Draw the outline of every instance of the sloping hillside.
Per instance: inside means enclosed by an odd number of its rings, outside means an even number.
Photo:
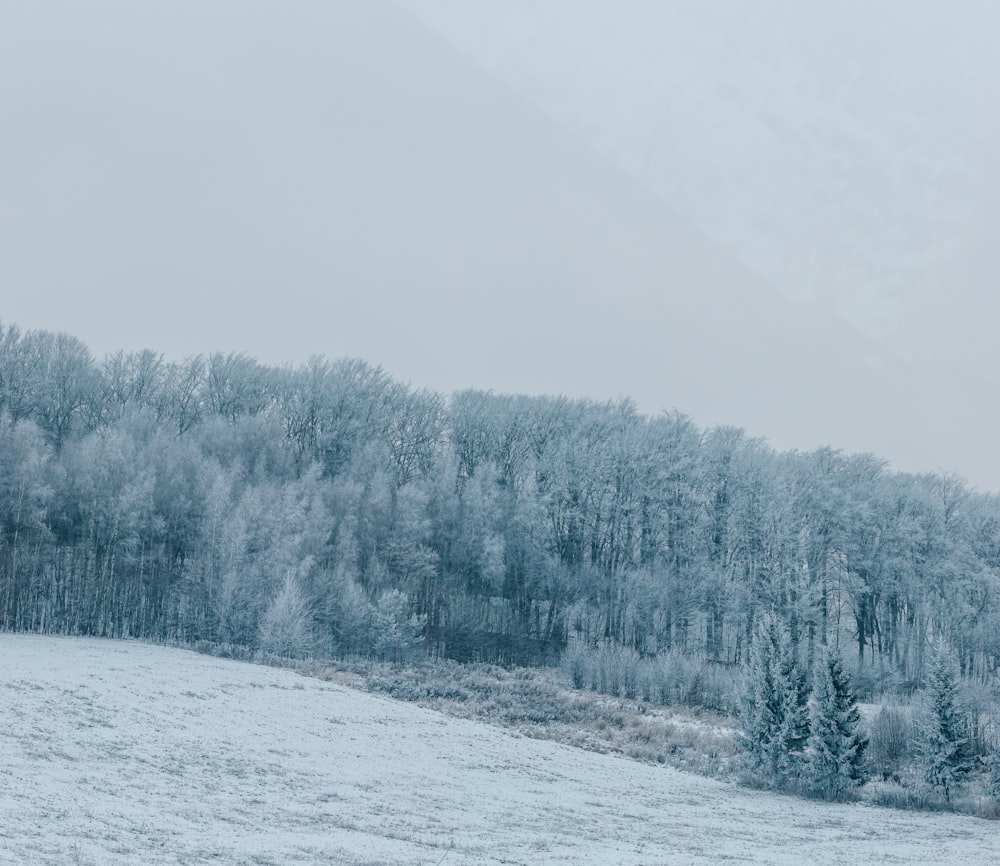
[[[709,864],[726,860],[767,864],[900,863],[986,864],[1000,859],[1000,843],[993,824],[968,818],[896,812],[867,807],[822,805],[748,791],[669,770],[510,735],[499,730],[287,672],[135,643],[0,634],[0,862],[15,864],[460,864]]]

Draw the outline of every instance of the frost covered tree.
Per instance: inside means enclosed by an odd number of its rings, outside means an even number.
[[[933,655],[927,688],[928,716],[919,727],[918,750],[922,761],[924,781],[944,793],[946,801],[950,802],[952,793],[967,779],[973,767],[973,757],[966,731],[966,721],[957,701],[957,675],[953,658],[943,646],[939,646]]]
[[[377,659],[398,662],[408,660],[419,647],[424,624],[424,617],[409,614],[405,595],[397,590],[392,590],[381,594],[372,610],[372,633],[373,637],[372,652]]]
[[[851,457],[827,448],[814,454],[779,454],[736,428],[701,429],[680,413],[647,418],[628,400],[609,402],[464,391],[448,399],[404,385],[364,361],[314,359],[299,369],[268,368],[243,355],[210,354],[170,364],[155,352],[115,353],[98,364],[77,339],[0,325],[0,628],[226,643],[258,648],[264,617],[291,572],[309,603],[317,651],[404,659],[420,652],[521,664],[551,662],[570,641],[606,644],[620,658],[669,652],[695,665],[745,662],[751,636],[744,626],[771,609],[787,627],[794,654],[809,669],[828,636],[851,626],[873,687],[925,679],[929,631],[960,635],[961,675],[986,680],[1000,663],[1000,497],[972,492],[955,477],[897,475],[872,456]],[[770,760],[777,774],[794,777],[802,739],[801,713],[791,712]],[[795,706],[806,691],[799,676]],[[770,749],[770,734],[752,749]]]
[[[863,756],[868,743],[867,737],[859,731],[860,714],[856,698],[851,689],[849,677],[838,654],[833,649],[829,649],[816,666],[810,703],[810,732],[807,747],[808,757],[806,767],[809,787],[812,793],[827,799],[839,799],[849,790],[864,783],[866,776],[863,765]]]
[[[294,576],[289,574],[284,581],[281,588],[262,617],[260,628],[260,645],[263,650],[283,657],[298,658],[311,654],[314,640],[311,615],[309,605]]]
[[[799,777],[809,734],[808,696],[809,692],[807,679],[800,669],[788,629],[776,616],[769,614],[762,617],[757,624],[744,673],[740,701],[740,738],[748,768],[764,783],[784,788]]]
[[[987,777],[986,788],[987,795],[1000,804],[1000,748],[996,748],[989,757],[988,768],[989,772]]]

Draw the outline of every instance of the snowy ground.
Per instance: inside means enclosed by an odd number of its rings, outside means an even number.
[[[511,735],[500,730],[288,672],[135,643],[4,635],[0,637],[0,863],[31,864],[542,864],[877,863],[1000,863],[1000,836],[994,823],[964,817],[907,813],[860,806],[830,806],[753,792],[670,770]]]

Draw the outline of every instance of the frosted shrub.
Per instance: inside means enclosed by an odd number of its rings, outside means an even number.
[[[1000,750],[996,750],[988,759],[988,773],[986,787],[986,792],[995,802],[1000,803]]]
[[[994,705],[994,697],[988,689],[964,681],[961,685],[961,701],[966,722],[966,735],[972,755],[982,761],[988,761],[996,746],[997,728],[994,718],[996,711]]]
[[[671,672],[677,659],[671,654],[659,656],[651,660],[649,666],[650,688],[652,699],[664,705],[668,705],[671,701],[673,693],[671,683]]]
[[[649,658],[640,659],[637,668],[637,696],[648,703],[660,702],[658,668],[656,660]]]
[[[911,756],[910,744],[912,736],[912,725],[907,711],[899,707],[882,707],[870,724],[869,731],[868,763],[873,773],[885,780],[899,780],[903,766]]]
[[[738,674],[736,670],[717,663],[701,662],[694,672],[692,679],[686,690],[686,698],[684,702],[693,707],[699,707],[723,713],[732,713],[735,708],[735,697],[738,690]]]
[[[589,647],[581,641],[571,641],[562,657],[561,668],[574,688],[591,690],[604,694],[665,705],[680,704],[728,713],[733,710],[738,674],[725,666],[690,658],[678,652],[643,658],[633,649],[616,645]]]
[[[612,651],[607,648],[601,648],[596,655],[596,662],[598,686],[597,691],[603,694],[617,695],[620,685],[620,667],[612,655]]]
[[[574,688],[588,688],[603,694],[634,699],[647,689],[646,665],[635,650],[617,645],[607,645],[591,648],[578,641],[571,641],[562,658],[561,665]]]
[[[721,664],[691,657],[672,650],[655,658],[651,691],[655,692],[655,699],[664,704],[680,704],[727,713],[733,712],[739,677],[737,670]]]
[[[622,690],[622,696],[629,699],[635,699],[637,695],[638,678],[640,659],[638,653],[630,649],[622,649],[619,656],[621,668]]]
[[[639,655],[635,650],[618,646],[601,647],[597,652],[599,675],[602,693],[618,697],[635,698],[638,673]]]
[[[593,657],[593,651],[582,642],[577,640],[571,640],[568,645],[562,657],[561,666],[568,676],[574,688],[581,689],[592,686],[594,662]]]

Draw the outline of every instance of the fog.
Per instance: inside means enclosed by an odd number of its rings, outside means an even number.
[[[0,315],[4,322],[76,334],[96,353],[150,347],[176,358],[199,352],[244,350],[269,363],[297,363],[314,354],[360,356],[408,382],[446,391],[464,387],[607,398],[630,394],[647,413],[676,407],[702,424],[735,423],[783,448],[837,447],[875,451],[903,469],[958,471],[980,486],[1000,489],[1000,461],[994,455],[996,361],[991,341],[994,205],[990,123],[976,71],[986,41],[962,42],[985,27],[920,28],[895,5],[856,23],[872,36],[856,53],[853,103],[844,95],[832,114],[817,80],[838,94],[836,39],[851,40],[854,25],[830,33],[825,54],[803,50],[791,37],[815,24],[809,15],[736,17],[737,6],[688,4],[490,4],[305,2],[99,3],[0,3]],[[635,32],[698,34],[706,51],[683,56],[634,47]],[[865,65],[893,42],[887,22],[906,19],[906,41],[881,67]],[[956,59],[940,67],[901,61],[922,46]],[[910,102],[884,124],[881,103],[899,92]],[[740,89],[746,68],[781,88]],[[666,27],[666,7],[688,28]]]
[[[822,302],[877,337],[910,338],[918,312],[965,262],[983,252],[977,240],[992,223],[997,177],[998,125],[993,84],[998,69],[993,47],[1000,22],[1000,8],[990,0],[969,0],[958,5],[937,0],[844,0],[833,5],[777,0],[743,3],[738,0],[583,2],[559,0],[469,4],[454,0],[407,0],[409,8],[482,67],[553,116],[739,255],[789,297]]]
[[[988,0],[949,3],[942,0],[845,0],[831,5],[790,0],[671,0],[504,2],[469,4],[454,0],[406,0],[409,9],[493,76],[549,114],[703,230],[790,299],[843,318],[874,340],[880,353],[899,362],[923,403],[921,429],[949,414],[954,427],[926,453],[996,488],[996,464],[988,440],[997,421],[994,396],[1000,388],[1000,353],[993,333],[1000,309],[996,287],[1000,133],[994,86],[999,71],[994,46],[1000,26],[1000,5]]]

